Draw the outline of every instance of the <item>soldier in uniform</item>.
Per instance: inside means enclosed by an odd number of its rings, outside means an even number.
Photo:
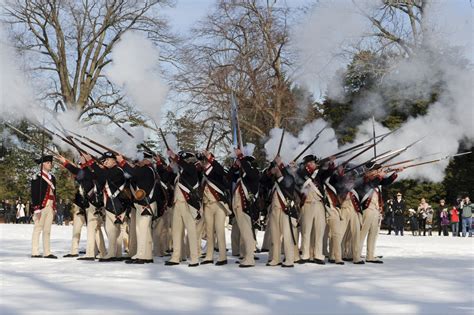
[[[131,166],[122,156],[118,155],[117,160],[124,172],[130,175],[133,183],[131,189],[135,196],[135,204],[136,214],[135,225],[137,248],[136,255],[131,257],[131,260],[125,261],[128,263],[141,264],[153,262],[152,243],[152,228],[151,230],[152,218],[157,214],[157,205],[156,196],[159,190],[158,177],[151,160],[153,156],[147,152],[143,152],[143,159],[134,166]]]
[[[255,221],[255,216],[258,215],[255,203],[258,195],[259,181],[259,172],[255,165],[251,164],[256,160],[253,156],[244,156],[240,149],[235,149],[237,159],[229,172],[235,176],[232,179],[235,184],[232,201],[232,206],[235,217],[237,221],[241,243],[244,245],[240,247],[240,255],[242,258],[238,267],[245,268],[255,266],[255,260],[254,253],[256,246],[255,232],[253,228],[253,221]]]
[[[80,234],[83,225],[87,223],[87,243],[85,256],[77,259],[80,260],[95,260],[97,248],[101,257],[105,256],[105,247],[104,240],[101,228],[102,222],[102,216],[100,210],[103,205],[103,197],[101,193],[101,189],[98,185],[95,175],[91,167],[91,162],[86,162],[83,156],[79,167],[77,167],[61,156],[60,161],[64,167],[74,175],[79,187],[74,200],[75,208],[73,228],[73,236],[71,252],[63,257],[77,257]]]
[[[323,168],[319,169],[318,160],[315,155],[308,155],[303,158],[303,162],[297,170],[298,179],[297,183],[302,197],[301,220],[300,218],[301,225],[302,241],[301,245],[302,255],[300,263],[308,262],[310,257],[310,248],[312,231],[314,230],[313,238],[314,246],[314,263],[325,265],[323,250],[323,239],[326,226],[326,211],[324,203],[324,195],[323,184],[327,177],[331,175],[333,168],[332,164],[325,165]]]
[[[36,258],[42,257],[47,258],[57,259],[57,257],[51,253],[50,244],[50,234],[56,206],[56,178],[50,173],[53,166],[53,156],[48,155],[36,160],[36,163],[41,165],[39,174],[37,174],[31,182],[31,205],[34,211],[34,226],[32,238],[32,253],[31,257]],[[39,250],[39,237],[42,232],[43,244],[43,256],[40,255]]]
[[[172,236],[170,232],[171,228],[173,201],[174,190],[173,189],[176,175],[171,168],[161,156],[155,157],[156,164],[156,168],[159,178],[159,187],[157,187],[160,193],[157,202],[157,211],[156,215],[153,219],[152,227],[153,231],[153,249],[154,255],[162,257],[171,255],[166,252],[171,249],[170,245]]]
[[[197,170],[195,164],[196,159],[193,153],[181,151],[176,155],[172,150],[168,150],[168,154],[177,165],[179,170],[174,191],[174,205],[172,223],[173,252],[170,260],[165,263],[166,266],[179,265],[182,253],[182,246],[184,238],[184,228],[186,229],[188,238],[191,262],[187,265],[190,267],[195,267],[199,265],[197,234],[195,220],[199,220],[201,216],[199,212],[201,205],[200,197],[198,193],[199,181]]]
[[[229,207],[227,198],[228,196],[224,170],[222,166],[215,158],[213,154],[207,151],[203,151],[202,155],[203,171],[203,209],[207,239],[207,251],[204,259],[200,264],[206,264],[213,263],[214,241],[214,235],[216,235],[219,252],[219,257],[215,265],[223,265],[227,264],[226,252],[225,229],[225,217],[231,213]]]
[[[367,236],[367,247],[366,262],[373,263],[384,263],[375,257],[375,248],[376,240],[378,235],[381,212],[383,209],[383,202],[381,192],[381,186],[385,186],[391,184],[397,177],[397,172],[399,172],[403,169],[398,169],[389,176],[388,177],[384,170],[379,164],[371,163],[365,164],[365,169],[366,169],[361,182],[355,185],[355,189],[359,197],[359,202],[362,213],[362,225],[359,243],[359,252],[361,252],[363,244]]]
[[[295,179],[288,165],[286,168],[278,155],[269,170],[270,174],[274,176],[275,182],[272,192],[271,215],[270,223],[271,227],[271,232],[272,246],[271,255],[267,266],[275,266],[280,265],[283,267],[294,267],[295,255],[295,246],[297,252],[297,227],[298,213],[295,200]],[[281,264],[281,239],[283,238],[285,256],[285,260]]]
[[[122,169],[118,167],[116,157],[114,153],[108,151],[103,154],[103,167],[94,162],[89,162],[93,159],[89,156],[86,156],[86,162],[92,163],[90,164],[99,181],[104,188],[104,204],[106,211],[106,220],[105,227],[108,239],[107,255],[104,257],[99,259],[99,262],[104,262],[120,260],[121,256],[121,253],[117,251],[118,245],[117,241],[120,233],[122,223],[124,222],[126,209],[120,200],[119,195],[126,185],[124,173]]]

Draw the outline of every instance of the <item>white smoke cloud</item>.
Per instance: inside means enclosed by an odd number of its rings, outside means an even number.
[[[28,117],[34,117],[38,112],[38,108],[33,96],[34,94],[31,87],[29,85],[26,77],[19,66],[20,64],[16,58],[14,49],[8,45],[8,39],[0,24],[0,108],[0,116],[4,118],[6,117],[18,119]]]
[[[160,113],[161,107],[164,103],[169,88],[163,83],[158,74],[159,72],[158,62],[159,58],[159,52],[152,42],[142,34],[130,31],[124,34],[113,50],[111,56],[113,60],[111,64],[105,71],[105,75],[114,83],[121,87],[125,92],[137,109],[143,112],[156,122],[160,122]]]
[[[389,136],[377,146],[377,153],[401,148],[424,136],[423,141],[415,145],[398,157],[393,162],[426,156],[425,160],[431,160],[444,155],[451,155],[457,153],[461,141],[474,145],[474,128],[472,122],[474,111],[473,103],[474,95],[473,85],[474,79],[473,71],[474,49],[472,32],[473,26],[472,10],[467,2],[464,9],[450,1],[429,2],[424,14],[424,46],[417,50],[412,57],[399,60],[390,66],[390,70],[385,76],[381,85],[384,90],[375,90],[365,94],[354,105],[354,115],[382,118],[392,109],[384,107],[382,96],[384,91],[396,91],[401,100],[397,109],[403,111],[407,110],[405,101],[424,98],[428,100],[434,87],[441,86],[437,102],[431,105],[425,115],[409,118],[395,134]],[[361,17],[350,18],[350,1],[326,2],[316,7],[303,26],[297,45],[302,51],[302,55],[313,61],[304,65],[311,71],[324,73],[324,78],[331,78],[331,98],[343,102],[344,94],[341,75],[337,75],[337,58],[330,59],[352,33],[354,40],[360,39],[366,29],[365,18]],[[408,169],[400,174],[401,178],[421,179],[438,182],[443,179],[448,160]],[[355,143],[367,140],[372,136],[372,123],[371,119],[360,124]],[[357,162],[363,162],[373,156],[373,149],[358,158]],[[379,134],[389,131],[377,123],[375,131]],[[430,155],[436,152],[443,152],[437,156]],[[309,80],[304,75],[302,80]]]
[[[355,44],[360,41],[361,37],[369,30],[370,24],[366,18],[360,15],[354,7],[351,0],[339,0],[335,1],[325,0],[317,3],[308,15],[303,23],[294,29],[292,35],[294,48],[298,51],[300,57],[299,62],[301,69],[297,79],[318,90],[321,94],[326,90],[327,82],[332,79],[335,71],[349,62],[348,56],[342,53],[342,49]],[[365,8],[370,9],[373,5],[377,5],[376,1],[359,1]]]
[[[319,137],[316,141],[298,160],[299,161],[306,155],[313,154],[319,157],[326,157],[337,152],[338,148],[334,130],[322,119],[318,119],[304,126],[302,130],[295,136],[288,132],[285,132],[280,155],[284,163],[286,164],[295,159],[298,154],[303,151],[306,147],[325,126],[326,128],[321,133]],[[276,156],[281,137],[282,129],[275,128],[270,131],[269,138],[264,145],[266,153],[266,157],[268,161],[272,161]]]

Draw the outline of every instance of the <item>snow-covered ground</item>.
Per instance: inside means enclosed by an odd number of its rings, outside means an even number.
[[[52,249],[60,258],[56,260],[30,258],[30,242],[33,225],[10,225],[0,224],[0,231],[0,314],[110,314],[160,314],[181,313],[204,314],[432,314],[474,314],[474,238],[393,236],[379,235],[377,253],[384,256],[384,265],[328,265],[322,266],[313,264],[299,265],[292,269],[276,267],[266,267],[267,254],[257,254],[260,258],[255,268],[242,269],[237,267],[234,257],[229,257],[229,264],[225,266],[205,265],[189,269],[186,264],[170,267],[164,266],[162,258],[155,258],[155,264],[129,265],[120,262],[104,263],[81,261],[61,257],[70,250],[72,226],[52,226]],[[85,248],[85,242],[81,239],[81,248]]]

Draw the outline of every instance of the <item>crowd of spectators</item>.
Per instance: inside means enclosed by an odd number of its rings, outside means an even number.
[[[417,207],[408,208],[400,191],[396,197],[387,201],[385,205],[384,214],[384,222],[390,236],[394,230],[395,235],[404,235],[404,231],[406,227],[410,230],[413,236],[431,236],[437,231],[438,235],[449,236],[449,231],[453,237],[461,236],[464,237],[468,236],[472,237],[473,232],[472,221],[474,206],[468,195],[458,199],[455,205],[448,205],[442,198],[437,205],[433,207],[429,204],[425,198],[421,198]]]

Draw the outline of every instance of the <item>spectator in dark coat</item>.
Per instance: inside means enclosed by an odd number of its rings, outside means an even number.
[[[405,217],[404,217],[406,206],[405,207],[405,202],[402,198],[402,194],[398,191],[396,198],[393,202],[392,209],[393,207],[394,219],[394,225],[395,235],[398,235],[399,231],[401,236],[403,236],[404,230],[404,225]]]
[[[440,215],[440,221],[441,227],[443,231],[443,235],[445,236],[449,236],[448,227],[450,223],[449,218],[449,214],[447,210],[447,208],[443,208]]]
[[[419,237],[420,233],[418,224],[417,211],[411,208],[408,211],[409,214],[410,228],[412,232],[412,235],[415,236],[418,234]]]
[[[57,205],[56,221],[57,225],[63,225],[65,210],[65,206],[66,206],[63,200],[61,199],[60,199],[58,204]]]
[[[447,211],[448,209],[446,205],[445,204],[445,200],[443,199],[441,199],[439,203],[439,205],[436,211],[436,215],[435,216],[436,220],[436,224],[438,227],[438,234],[440,237],[442,229],[444,231],[442,223],[442,219],[441,214],[442,214],[444,209],[446,209],[446,213],[448,213]],[[449,218],[448,219],[449,221]]]
[[[385,209],[385,220],[388,230],[388,235],[392,235],[391,234],[394,224],[394,218],[393,205],[393,201],[394,200],[390,199],[386,202]]]

